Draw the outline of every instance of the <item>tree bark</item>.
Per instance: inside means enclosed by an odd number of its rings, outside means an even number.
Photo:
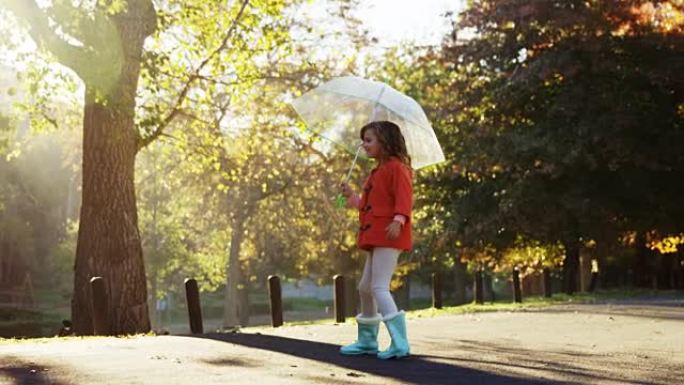
[[[461,305],[467,303],[466,294],[467,266],[461,259],[460,255],[457,253],[454,257],[454,301],[456,305]]]
[[[108,299],[109,315],[109,330],[114,335],[146,332],[150,330],[147,300],[146,279],[138,224],[134,180],[134,166],[138,143],[134,134],[132,116],[121,113],[114,108],[96,103],[92,94],[87,95],[84,118],[82,203],[75,266],[74,296],[72,302],[72,315],[74,330],[78,335],[92,334],[92,322],[90,314],[90,297],[88,281],[94,276],[100,276],[104,278]]]

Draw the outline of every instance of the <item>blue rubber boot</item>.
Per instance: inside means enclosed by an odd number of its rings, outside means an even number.
[[[382,318],[379,314],[374,317],[362,317],[360,314],[356,317],[358,330],[358,336],[357,341],[349,345],[344,346],[340,348],[340,353],[344,355],[359,355],[368,354],[375,355],[378,351],[378,342],[377,340],[380,322]]]
[[[383,359],[399,358],[409,356],[410,354],[410,348],[407,336],[405,313],[402,311],[383,319],[390,335],[391,339],[391,343],[388,349],[377,354],[378,358]]]

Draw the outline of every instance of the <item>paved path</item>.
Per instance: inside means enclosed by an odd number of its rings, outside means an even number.
[[[222,384],[549,384],[684,384],[684,298],[661,301],[634,301],[612,304],[558,306],[535,310],[409,319],[408,326],[414,356],[404,360],[384,362],[372,357],[342,357],[337,352],[339,345],[352,340],[355,335],[355,326],[351,324],[298,326],[253,329],[237,334],[208,334],[201,337],[181,336],[39,340],[16,343],[0,342],[0,384],[99,384]],[[380,342],[387,345],[388,339],[383,329]]]

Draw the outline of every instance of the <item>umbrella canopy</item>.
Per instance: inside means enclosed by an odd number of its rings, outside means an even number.
[[[355,147],[359,142],[358,132],[361,127],[369,122],[386,120],[398,124],[405,139],[408,153],[412,160],[413,169],[417,169],[444,161],[444,155],[433,129],[422,108],[416,101],[384,83],[353,76],[335,78],[327,82],[295,99],[292,104],[297,112],[307,124],[310,130],[331,141],[347,147]]]

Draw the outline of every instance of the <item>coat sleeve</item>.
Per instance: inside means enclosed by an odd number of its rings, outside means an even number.
[[[402,164],[398,164],[394,169],[393,176],[393,183],[392,188],[394,195],[394,214],[404,215],[408,221],[410,221],[413,202],[412,189],[412,177],[410,169]]]

